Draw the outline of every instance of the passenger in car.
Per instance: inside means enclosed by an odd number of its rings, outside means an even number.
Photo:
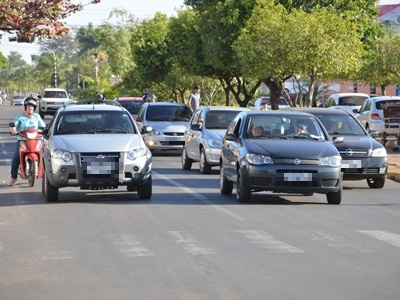
[[[253,126],[252,131],[252,137],[263,137],[264,135],[264,130],[262,126]]]

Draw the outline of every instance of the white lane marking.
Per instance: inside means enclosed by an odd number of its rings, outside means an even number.
[[[42,256],[42,260],[57,260],[74,259],[77,257],[72,253],[68,251],[61,249],[57,240],[51,240],[46,236],[41,236],[43,244],[45,245],[44,248],[44,252],[45,252]]]
[[[178,245],[182,245],[183,248],[191,254],[196,255],[200,255],[215,254],[215,252],[213,249],[204,247],[189,233],[188,232],[176,231],[169,231],[169,233],[176,237],[176,244]]]
[[[258,247],[267,249],[270,253],[302,253],[305,252],[293,246],[286,243],[275,238],[269,234],[261,230],[234,230],[234,232],[237,232],[243,235],[253,243],[257,245]]]
[[[400,248],[400,235],[384,231],[372,230],[356,230],[356,231],[374,238],[387,243],[393,246],[398,247]]]
[[[213,202],[209,200],[204,196],[185,186],[176,181],[169,178],[156,172],[152,171],[153,174],[168,182],[184,191],[185,192],[190,194],[196,198],[197,199],[226,214],[240,221],[245,221],[246,219],[230,210],[218,205]]]
[[[112,234],[111,237],[113,241],[113,244],[117,246],[119,252],[123,253],[125,257],[136,257],[153,256],[154,254],[147,248],[141,245],[143,244],[137,240],[135,236],[127,234],[119,233],[115,234]]]

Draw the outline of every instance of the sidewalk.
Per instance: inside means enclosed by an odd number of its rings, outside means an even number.
[[[388,169],[387,178],[395,181],[400,183],[400,150],[394,151],[393,152],[393,147],[388,147],[386,148],[388,155]]]

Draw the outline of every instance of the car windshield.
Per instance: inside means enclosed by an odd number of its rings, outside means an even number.
[[[191,113],[188,107],[184,106],[162,105],[157,105],[155,106],[150,106],[147,108],[146,117],[147,121],[160,121],[177,122],[181,121],[182,122],[189,122],[191,115]]]
[[[136,133],[131,117],[128,113],[119,111],[100,111],[102,112],[94,111],[81,111],[77,112],[68,112],[60,114],[56,123],[54,135],[79,134],[94,134],[105,133],[132,134]]]
[[[344,96],[339,98],[338,105],[347,106],[361,106],[363,103],[368,97],[366,96]]]
[[[43,95],[44,98],[66,98],[68,97],[66,93],[62,91],[45,91]]]
[[[400,100],[386,100],[382,101],[377,101],[376,104],[376,109],[381,110],[383,110],[385,108],[395,106],[400,106]]]
[[[252,139],[278,138],[291,139],[307,139],[323,141],[325,138],[322,128],[315,118],[314,116],[286,115],[276,115],[264,114],[262,115],[255,115],[250,117],[247,124],[246,133],[246,137]]]
[[[363,129],[359,122],[349,115],[332,115],[322,114],[320,115],[316,115],[318,119],[322,122],[327,131],[331,134],[350,135],[366,135],[366,133]]]
[[[143,105],[144,101],[119,101],[120,105],[122,106],[129,111],[130,114],[138,114],[138,112],[141,106]]]
[[[205,123],[205,128],[210,129],[227,129],[232,120],[233,120],[238,113],[238,111],[219,111],[213,110],[215,111],[209,111],[206,116]]]

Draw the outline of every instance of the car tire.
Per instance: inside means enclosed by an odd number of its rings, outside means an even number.
[[[341,203],[342,193],[342,187],[336,192],[331,192],[326,194],[326,196],[328,204],[333,204],[337,205]]]
[[[42,183],[42,192],[44,197],[47,202],[56,202],[58,201],[59,189],[60,188],[52,186],[47,177],[46,172],[46,171],[43,172]]]
[[[207,161],[207,159],[205,153],[204,148],[201,148],[200,153],[200,157],[199,164],[200,172],[203,174],[209,174],[211,171],[211,166]]]
[[[141,199],[150,199],[152,195],[152,177],[150,176],[145,184],[138,186],[137,189],[138,198]]]
[[[220,191],[222,195],[231,195],[233,190],[233,182],[228,180],[225,175],[225,172],[223,167],[221,165],[220,172]]]
[[[372,188],[379,189],[384,187],[385,183],[385,177],[381,177],[379,178],[367,178],[367,182],[369,187]]]
[[[182,156],[181,160],[182,164],[182,168],[185,170],[190,170],[192,166],[193,160],[188,157],[187,154],[185,147],[184,147],[182,152]]]
[[[236,198],[239,202],[244,203],[245,203],[250,201],[251,193],[251,189],[244,183],[243,178],[243,177],[240,170],[238,170],[237,173],[236,193]]]

